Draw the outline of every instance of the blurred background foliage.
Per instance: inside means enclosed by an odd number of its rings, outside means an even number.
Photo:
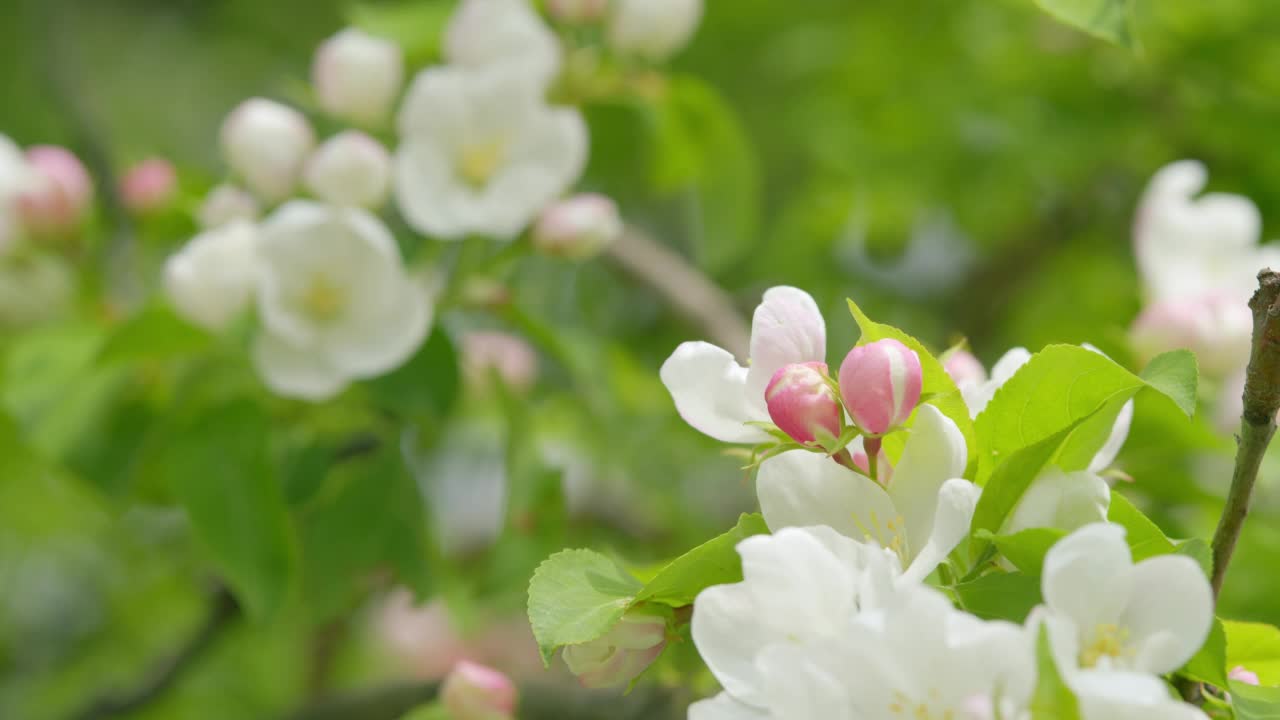
[[[451,557],[430,540],[443,518],[421,512],[386,419],[358,403],[336,403],[315,414],[266,398],[242,356],[162,324],[139,323],[121,340],[120,323],[93,311],[4,340],[0,462],[0,718],[69,718],[106,689],[131,686],[204,617],[216,568],[234,568],[249,613],[164,696],[128,718],[280,717],[308,696],[409,673],[379,649],[367,590],[388,584],[369,567],[384,568],[424,596],[446,598],[455,625],[472,638],[519,612],[530,571],[547,553],[567,545],[611,546],[633,563],[652,562],[715,534],[754,501],[736,461],[678,420],[656,372],[676,343],[702,335],[649,290],[605,262],[577,265],[530,257],[517,270],[512,286],[521,311],[496,319],[455,313],[405,372],[370,385],[367,393],[416,421],[423,448],[476,446],[512,479],[507,528],[491,548]],[[963,335],[988,365],[1011,346],[1088,341],[1127,359],[1124,332],[1141,305],[1129,242],[1134,209],[1147,177],[1170,160],[1194,156],[1210,165],[1213,188],[1251,196],[1268,220],[1280,214],[1280,156],[1267,153],[1280,103],[1280,7],[1251,1],[1134,2],[1136,53],[1061,26],[1028,0],[709,0],[706,21],[652,105],[608,101],[588,105],[593,151],[585,185],[616,197],[628,219],[691,258],[749,313],[765,287],[790,283],[812,291],[827,314],[832,358],[857,338],[843,298],[941,348]],[[221,176],[216,138],[224,114],[247,95],[265,95],[307,104],[307,71],[315,45],[351,21],[399,39],[419,66],[432,60],[450,0],[9,0],[0,9],[0,130],[22,143],[59,143],[118,167],[157,154],[177,164],[190,206]],[[1134,479],[1122,487],[1175,537],[1208,536],[1229,476],[1230,444],[1202,419],[1190,427],[1154,403],[1141,407],[1120,464]],[[545,341],[542,379],[528,398],[460,391],[449,328],[503,326]],[[1270,472],[1227,585],[1223,616],[1279,623],[1280,492]],[[560,488],[568,466],[550,467],[536,447],[564,446],[593,479],[589,514],[570,506]],[[195,229],[178,214],[140,228],[144,256],[154,264]],[[185,508],[206,508],[217,551],[193,537]],[[331,462],[368,431],[374,448],[348,464]],[[195,347],[206,354],[178,369],[163,361]],[[517,622],[508,644],[528,646],[527,629]],[[679,653],[656,676],[679,676]],[[279,489],[283,502],[256,502]]]

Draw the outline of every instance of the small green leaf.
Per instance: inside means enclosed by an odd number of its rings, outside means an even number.
[[[759,514],[743,514],[734,528],[698,546],[666,565],[636,594],[633,604],[650,601],[677,607],[689,606],[700,591],[711,586],[742,581],[741,560],[735,548],[739,542],[750,536],[768,533],[768,528]]]
[[[1047,625],[1041,623],[1039,629],[1036,646],[1037,682],[1031,705],[1031,720],[1080,720],[1080,713],[1077,699],[1062,679],[1051,649]]]
[[[1193,538],[1176,543],[1175,553],[1185,555],[1195,560],[1207,577],[1212,575],[1212,550],[1208,543],[1200,538]]]
[[[544,663],[548,664],[555,650],[563,646],[589,642],[605,635],[621,618],[642,586],[611,559],[592,550],[574,549],[556,553],[543,562],[534,573],[529,585],[528,612],[530,623]]]
[[[412,65],[421,65],[434,58],[440,53],[440,44],[444,29],[455,8],[454,3],[441,0],[401,0],[390,2],[373,2],[367,0],[352,4],[348,13],[348,19],[351,24],[373,35],[392,40],[403,49],[407,60]]]
[[[1131,50],[1136,50],[1137,44],[1132,27],[1132,12],[1130,0],[1036,0],[1037,4],[1045,11],[1062,22],[1094,36]]]
[[[1255,686],[1239,682],[1233,681],[1229,683],[1233,709],[1237,720],[1280,720],[1280,687]]]
[[[1113,491],[1108,516],[1108,520],[1125,528],[1127,541],[1135,562],[1154,556],[1172,553],[1176,549],[1174,545],[1155,524],[1133,505],[1124,495]]]
[[[997,535],[993,540],[1000,553],[1022,572],[1029,576],[1040,577],[1045,554],[1056,542],[1066,535],[1065,531],[1054,528],[1030,528],[1010,535]]]
[[[1280,628],[1263,623],[1223,621],[1226,640],[1226,657],[1225,664],[1228,669],[1242,666],[1258,675],[1260,682],[1264,685],[1280,685]]]
[[[373,400],[379,406],[395,413],[407,420],[415,422],[438,421],[449,414],[457,398],[459,386],[459,372],[455,348],[452,341],[443,329],[437,327],[416,354],[401,367],[367,383]]]
[[[116,328],[107,338],[99,352],[98,361],[103,364],[108,364],[141,360],[159,360],[199,352],[210,345],[212,336],[178,316],[168,306],[154,305],[141,311]]]
[[[1177,350],[1160,354],[1152,359],[1140,374],[1142,378],[1149,386],[1171,399],[1180,410],[1189,417],[1194,415],[1197,404],[1198,382],[1198,366],[1194,354],[1187,350]]]
[[[1219,687],[1225,687],[1227,683],[1226,672],[1226,638],[1222,621],[1214,618],[1210,633],[1202,647],[1179,672],[1184,675],[1202,683],[1206,683]]]
[[[1022,573],[993,572],[968,582],[958,584],[954,588],[964,609],[983,619],[999,619],[1019,623],[1023,623],[1031,610],[1041,602],[1039,579]]]

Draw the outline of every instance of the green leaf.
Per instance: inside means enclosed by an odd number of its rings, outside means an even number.
[[[414,356],[401,367],[368,383],[371,396],[376,404],[412,422],[423,423],[437,422],[449,414],[457,399],[459,387],[459,371],[456,353],[453,342],[442,328],[437,327]]]
[[[1185,555],[1195,560],[1207,577],[1212,575],[1212,549],[1206,541],[1200,538],[1192,538],[1176,543],[1175,553]]]
[[[1183,353],[1170,353],[1160,356],[1151,384],[1104,356],[1081,347],[1066,345],[1050,345],[1035,355],[1007,382],[1000,388],[976,421],[976,430],[984,445],[980,459],[979,481],[989,476],[997,463],[1011,452],[1026,447],[1077,423],[1088,415],[1098,413],[1092,425],[1083,427],[1082,434],[1089,442],[1075,441],[1059,463],[1068,472],[1084,468],[1105,440],[1123,404],[1141,390],[1149,388],[1165,396],[1190,417],[1194,412],[1194,402],[1189,403],[1184,391],[1187,385],[1196,386],[1196,369],[1193,356]]]
[[[267,443],[271,427],[262,409],[250,401],[237,401],[193,417],[162,451],[165,477],[187,511],[195,533],[251,615],[260,618],[272,615],[286,597],[293,572],[292,534],[284,500],[269,460]]]
[[[373,35],[392,40],[404,50],[406,59],[410,65],[420,65],[439,56],[444,29],[455,9],[454,3],[440,0],[400,0],[392,2],[375,2],[367,1],[352,4],[348,13],[349,23]]]
[[[1041,602],[1039,579],[1022,573],[993,572],[968,582],[958,584],[954,588],[964,609],[983,619],[1000,619],[1022,624],[1033,608]]]
[[[1232,681],[1229,685],[1236,720],[1280,720],[1280,688],[1275,687],[1255,686],[1243,683]]]
[[[862,333],[858,343],[862,345],[888,338],[898,340],[917,353],[921,362],[923,374],[922,396],[931,396],[930,402],[957,425],[965,439],[968,452],[968,459],[965,477],[971,477],[977,456],[977,444],[974,425],[969,415],[969,410],[956,386],[939,361],[915,338],[894,327],[874,322],[867,317],[853,300],[847,300],[849,308]]]
[[[654,183],[659,192],[690,192],[700,220],[695,231],[694,254],[700,264],[714,273],[723,270],[736,261],[749,249],[758,230],[761,187],[760,171],[754,148],[734,110],[715,88],[695,77],[675,76],[670,79],[654,117],[655,152]]]
[[[1037,4],[1045,11],[1062,22],[1094,36],[1130,50],[1136,50],[1137,44],[1132,27],[1132,12],[1130,0],[1036,0]]]
[[[1062,679],[1051,649],[1047,625],[1040,623],[1036,646],[1037,682],[1031,704],[1031,720],[1080,720],[1080,713],[1077,699]]]
[[[700,545],[669,563],[652,578],[636,595],[632,604],[650,601],[677,607],[689,606],[700,591],[711,586],[742,581],[741,560],[735,548],[739,542],[750,536],[769,533],[768,528],[759,514],[743,514],[734,528]]]
[[[108,336],[98,355],[98,361],[103,364],[127,362],[146,359],[151,360],[165,359],[198,352],[210,345],[212,336],[176,315],[168,306],[152,305],[130,318],[118,327]]]
[[[543,562],[534,573],[529,585],[528,612],[530,623],[544,663],[548,664],[555,650],[563,646],[589,642],[603,636],[620,620],[641,587],[640,583],[609,558],[592,550],[574,549],[556,553]]]
[[[1030,528],[1010,535],[997,535],[992,539],[1000,553],[1022,572],[1029,576],[1040,577],[1045,554],[1056,542],[1066,535],[1065,531],[1054,528]]]
[[[1120,525],[1126,529],[1126,538],[1135,562],[1154,556],[1172,553],[1176,549],[1174,545],[1155,524],[1133,505],[1124,495],[1113,491],[1107,518],[1110,522]]]
[[[1229,621],[1223,621],[1226,641],[1226,655],[1225,664],[1228,669],[1242,666],[1258,675],[1260,682],[1264,685],[1280,685],[1280,628],[1264,623]]]
[[[1140,374],[1148,386],[1171,399],[1178,408],[1189,417],[1194,414],[1197,404],[1198,382],[1198,366],[1194,354],[1187,350],[1176,350],[1160,354],[1152,359]]]
[[[1205,642],[1200,649],[1179,672],[1197,681],[1220,687],[1227,686],[1226,669],[1226,638],[1223,624],[1219,619],[1214,618],[1210,633]]]

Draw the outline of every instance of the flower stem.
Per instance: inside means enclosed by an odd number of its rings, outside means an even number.
[[[1248,512],[1250,499],[1263,457],[1276,430],[1276,415],[1280,408],[1280,275],[1268,269],[1258,274],[1259,287],[1249,303],[1254,319],[1253,338],[1243,397],[1244,408],[1232,481],[1222,514],[1212,541],[1213,559],[1212,587],[1216,596],[1220,593],[1231,557]]]

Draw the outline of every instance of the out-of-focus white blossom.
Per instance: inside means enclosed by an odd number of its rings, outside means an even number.
[[[250,305],[255,285],[257,264],[255,228],[249,221],[238,220],[200,233],[166,261],[163,274],[166,293],[178,313],[194,324],[215,331],[223,329]]]
[[[448,711],[452,720],[509,720],[515,717],[517,690],[511,679],[501,672],[466,660],[459,662],[445,679],[440,692],[441,702]]]
[[[614,0],[608,28],[609,41],[616,50],[654,60],[664,60],[686,46],[697,29],[704,11],[703,0]]]
[[[622,235],[624,227],[616,204],[608,197],[593,193],[585,193],[557,202],[546,209],[538,220],[533,233],[534,246],[540,251],[549,255],[577,259],[592,258]]]
[[[224,184],[212,189],[204,199],[196,215],[202,228],[211,229],[239,220],[253,221],[257,219],[261,211],[260,205],[252,194],[234,185]]]
[[[562,51],[557,37],[526,0],[463,0],[446,28],[444,40],[444,55],[449,64],[471,69],[492,69],[503,70],[520,75],[542,92],[559,71],[562,60]]]
[[[642,612],[632,612],[627,614],[604,636],[590,642],[566,647],[562,655],[567,667],[586,688],[624,687],[642,673],[663,652],[667,639],[667,620],[664,616]]]
[[[519,392],[527,392],[536,381],[538,372],[538,356],[532,346],[522,338],[507,333],[492,331],[470,331],[463,336],[461,342],[461,365],[468,383],[474,388],[487,388],[494,372],[508,388]]]
[[[402,49],[392,41],[376,37],[356,28],[347,28],[326,40],[317,50],[312,67],[312,79],[321,108],[333,115],[367,126],[377,126],[387,118],[400,92],[404,79],[404,62]]]
[[[58,146],[40,145],[30,147],[26,152],[26,162],[30,172],[27,182],[16,198],[16,207],[23,229],[31,235],[42,236],[61,235],[72,231],[80,225],[91,206],[94,193],[92,179],[82,163],[71,151]]]
[[[225,160],[251,190],[268,203],[278,202],[288,197],[296,186],[305,161],[315,145],[314,133],[306,118],[296,110],[277,102],[261,98],[252,98],[243,102],[228,115],[221,128],[221,143]]]
[[[376,140],[361,131],[347,130],[325,141],[307,161],[304,177],[307,188],[321,199],[331,204],[376,209],[385,202],[389,194],[391,175],[391,161],[387,150]]]
[[[1251,312],[1235,293],[1215,293],[1195,298],[1178,298],[1156,301],[1144,308],[1130,329],[1130,339],[1138,356],[1146,362],[1162,352],[1181,348],[1195,351],[1200,370],[1213,378],[1221,378],[1244,369],[1249,354],[1253,324]]]
[[[0,134],[0,255],[14,245],[21,235],[21,221],[17,213],[16,200],[18,196],[32,182],[32,173],[20,148],[7,136]]]
[[[587,153],[587,128],[578,110],[549,106],[525,75],[507,69],[474,71],[457,68],[436,68],[421,72],[413,82],[399,116],[401,143],[395,154],[395,194],[405,221],[422,233],[442,239],[460,239],[473,234],[508,240],[520,232],[550,203],[574,183],[583,171]]]
[[[391,232],[375,217],[364,210],[327,206],[307,201],[293,201],[281,207],[260,225],[257,296],[261,328],[253,349],[254,362],[266,385],[279,394],[316,401],[332,397],[354,380],[375,377],[397,368],[417,350],[428,332],[434,309],[424,285],[407,273]]]

